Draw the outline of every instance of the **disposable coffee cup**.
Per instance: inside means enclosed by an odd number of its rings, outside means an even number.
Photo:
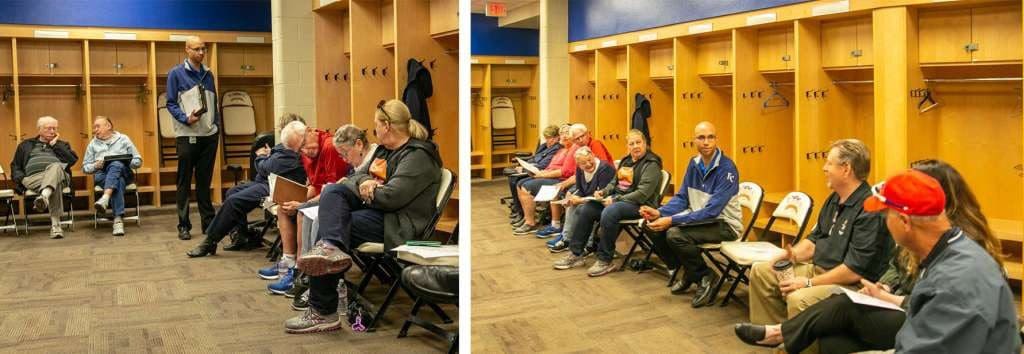
[[[793,263],[789,260],[784,260],[786,259],[777,261],[773,265],[773,269],[779,282],[780,282],[794,278]]]

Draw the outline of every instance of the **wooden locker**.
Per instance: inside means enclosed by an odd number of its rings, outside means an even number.
[[[18,69],[20,75],[50,75],[50,70],[48,64],[50,64],[48,43],[44,41],[19,40],[17,45],[18,61]]]
[[[247,70],[245,70],[245,75],[250,76],[272,76],[273,72],[272,63],[273,61],[271,47],[267,46],[253,46],[245,48],[245,65],[247,66]]]
[[[823,67],[846,67],[858,65],[857,57],[853,55],[858,46],[857,42],[858,20],[843,20],[834,22],[822,23],[821,28],[821,58]]]
[[[713,74],[723,74],[731,72],[732,63],[730,63],[731,41],[730,37],[721,37],[723,38],[710,39],[699,41],[697,47],[697,72],[702,75]]]
[[[218,62],[218,70],[217,74],[221,76],[244,76],[246,72],[245,67],[245,48],[238,46],[223,45],[218,48],[217,58]]]
[[[148,43],[142,42],[119,42],[117,45],[117,63],[120,64],[119,74],[124,75],[146,75],[148,72],[148,54],[149,48]]]
[[[918,40],[919,62],[924,63],[942,63],[969,62],[972,54],[964,48],[971,43],[971,9],[945,9],[938,10],[920,11],[918,15]]]
[[[595,57],[591,54],[588,59],[588,69],[587,69],[589,81],[594,84],[596,77],[596,72]]]
[[[857,65],[862,66],[868,66],[873,65],[873,44],[872,21],[870,17],[866,17],[858,20],[856,25],[857,29],[857,37],[855,50],[859,51],[860,56],[857,56]]]
[[[74,41],[57,41],[48,43],[49,51],[49,58],[52,63],[56,64],[51,71],[53,75],[82,75],[83,71],[83,63],[82,42]]]
[[[762,30],[758,32],[758,67],[760,71],[774,71],[791,69],[791,60],[793,56],[792,49],[792,30],[783,28],[779,29],[774,29]]]
[[[510,65],[491,65],[491,87],[496,88],[505,88],[510,87],[511,83],[509,79],[508,71],[510,70]]]
[[[458,31],[459,27],[458,8],[458,0],[430,0],[430,34],[436,35],[454,31]]]
[[[621,52],[616,55],[616,74],[615,78],[618,80],[627,80],[628,76],[628,68],[627,57],[625,52]]]
[[[1022,29],[1021,23],[1022,19],[1021,6],[1017,5],[984,7],[971,9],[971,39],[977,46],[977,50],[972,53],[972,61],[976,62],[995,61],[1019,61],[1022,57],[1022,46],[1017,44],[1022,43],[1021,33]]]
[[[674,76],[673,55],[673,49],[670,45],[669,47],[651,48],[649,52],[649,76],[652,78],[670,78]]]
[[[89,50],[90,60],[90,73],[93,75],[114,75],[118,74],[117,61],[117,45],[112,42],[91,41]]]
[[[486,65],[476,64],[471,66],[471,88],[479,88],[483,86],[483,82],[484,78]]]
[[[166,76],[171,69],[177,65],[183,63],[185,58],[184,45],[179,43],[158,43],[156,46],[156,74],[159,75]]]
[[[11,75],[13,72],[13,54],[11,42],[11,39],[7,38],[0,38],[0,75]]]
[[[395,15],[395,10],[394,3],[390,1],[382,3],[380,8],[381,44],[384,46],[393,46],[395,43],[395,25],[394,21]]]

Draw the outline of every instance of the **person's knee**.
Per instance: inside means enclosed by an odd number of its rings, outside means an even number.
[[[126,169],[126,165],[121,161],[113,161],[108,164],[108,169],[112,170],[119,171]]]
[[[768,262],[757,262],[751,267],[750,278],[751,286],[772,284],[776,283],[773,269]]]

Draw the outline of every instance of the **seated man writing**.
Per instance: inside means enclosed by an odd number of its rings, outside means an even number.
[[[63,233],[60,223],[60,218],[63,213],[62,189],[70,185],[71,175],[70,168],[78,161],[78,157],[67,142],[59,139],[58,120],[48,115],[37,119],[38,137],[23,140],[18,146],[11,164],[12,178],[16,184],[16,192],[23,195],[27,189],[39,193],[34,202],[34,208],[40,212],[50,209],[51,229],[50,237],[54,239],[63,238]]]
[[[123,236],[125,232],[122,218],[125,210],[125,203],[124,196],[126,185],[134,178],[132,169],[142,166],[142,157],[129,137],[114,130],[112,122],[108,117],[98,116],[95,120],[93,126],[94,137],[87,147],[82,167],[84,173],[94,175],[95,185],[103,187],[103,195],[93,204],[99,214],[105,214],[106,210],[112,206],[114,218],[112,235],[117,236]],[[130,161],[105,161],[105,158],[118,155],[131,155]]]
[[[254,182],[234,187],[227,193],[227,197],[206,231],[206,236],[202,242],[186,254],[190,257],[200,257],[216,254],[217,243],[232,230],[241,227],[247,227],[244,216],[250,211],[259,207],[264,199],[270,195],[268,179],[272,173],[304,185],[307,177],[301,162],[300,154],[306,135],[306,125],[297,121],[288,124],[281,132],[281,143],[271,149],[262,148],[256,152],[257,177]],[[224,250],[240,250],[255,242],[238,237],[235,243]]]

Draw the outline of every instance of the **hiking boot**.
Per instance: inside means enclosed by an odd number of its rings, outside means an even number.
[[[596,277],[604,275],[609,273],[615,270],[616,268],[613,263],[608,261],[598,260],[588,270],[588,275],[592,277]]]
[[[565,270],[585,265],[585,258],[569,253],[562,258],[557,261],[553,264],[554,269],[561,270]]]
[[[312,276],[316,276],[339,273],[346,271],[351,267],[352,263],[351,257],[336,247],[320,239],[316,244],[314,248],[299,258],[297,264],[297,268],[307,275]]]
[[[336,313],[324,316],[319,314],[311,308],[307,308],[303,313],[290,319],[286,320],[284,324],[286,333],[296,334],[321,332],[337,330],[341,328],[341,319]]]

